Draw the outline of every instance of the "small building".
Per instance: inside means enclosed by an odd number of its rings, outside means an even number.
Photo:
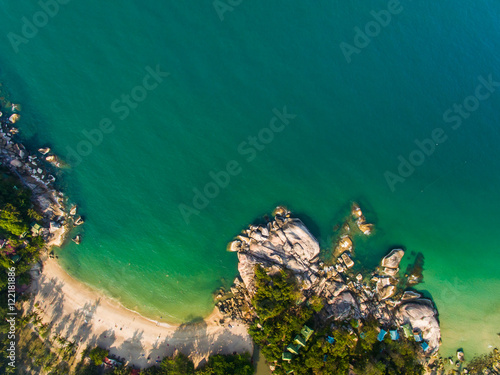
[[[295,343],[303,347],[307,346],[306,345],[306,340],[300,335],[296,335],[296,337],[294,339],[294,343]]]
[[[421,342],[423,340],[422,335],[420,331],[416,329],[413,330],[413,335],[416,342]]]
[[[305,325],[304,326],[301,331],[301,335],[305,338],[306,341],[308,341],[310,337],[311,337],[314,332],[315,331]]]
[[[422,342],[421,346],[424,352],[426,352],[429,348],[429,347],[428,343],[424,341],[425,342]]]
[[[412,332],[411,328],[409,324],[406,324],[402,326],[403,330],[403,332],[406,338],[408,338],[412,337]]]
[[[391,339],[394,341],[397,341],[399,338],[399,334],[397,330],[390,330]]]
[[[325,354],[323,360],[325,363],[327,360],[328,356],[329,355]]]
[[[327,335],[327,340],[330,344],[334,344],[335,342],[335,341],[334,337],[328,336]]]
[[[299,345],[295,344],[289,344],[287,347],[287,351],[291,353],[296,355],[298,354],[301,347]]]
[[[31,228],[32,235],[35,236],[39,236],[41,234],[41,230],[42,228],[39,224],[35,223]]]
[[[282,360],[284,361],[288,361],[288,362],[292,360],[293,359],[293,355],[289,352],[287,351],[282,353]]]
[[[383,341],[387,333],[388,332],[383,329],[380,330],[382,331],[380,331],[378,336],[377,339],[379,342]]]

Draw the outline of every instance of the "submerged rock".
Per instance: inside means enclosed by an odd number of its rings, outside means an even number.
[[[362,223],[358,223],[358,228],[366,235],[370,235],[372,232],[374,227],[373,224]]]
[[[351,251],[353,247],[353,245],[352,241],[349,236],[345,235],[340,239],[338,246],[338,249],[341,251]]]
[[[19,114],[15,113],[16,114],[12,114],[9,118],[9,121],[13,124],[15,123],[19,120],[20,116]]]
[[[355,202],[352,205],[351,209],[351,213],[355,218],[359,218],[364,215],[363,214],[361,209],[359,205]]]
[[[53,155],[49,155],[44,159],[49,162],[53,165],[57,167],[60,167],[61,165],[60,160],[56,157],[58,156]]]
[[[83,224],[84,222],[83,218],[81,216],[79,217],[75,220],[74,225],[78,226]]]

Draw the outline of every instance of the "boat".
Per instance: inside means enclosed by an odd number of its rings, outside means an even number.
[[[45,148],[41,148],[37,150],[43,155],[45,155],[50,152],[51,149],[47,147]]]
[[[71,240],[76,243],[78,246],[81,242],[81,237],[82,236],[78,235]]]
[[[75,204],[70,210],[70,212],[69,212],[71,216],[75,216],[77,212],[77,207]]]

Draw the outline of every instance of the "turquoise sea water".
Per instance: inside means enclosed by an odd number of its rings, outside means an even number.
[[[44,19],[38,1],[1,3],[0,79],[23,109],[19,125],[23,140],[35,147],[48,145],[72,164],[57,179],[86,217],[82,245],[68,244],[58,253],[66,269],[73,275],[151,318],[177,323],[208,314],[213,309],[211,293],[237,276],[236,255],[226,252],[226,243],[248,224],[283,203],[305,220],[324,248],[329,248],[334,225],[341,221],[353,200],[360,202],[370,220],[377,225],[377,234],[357,246],[357,259],[372,267],[391,246],[404,244],[409,253],[422,252],[425,257],[424,282],[418,287],[433,297],[439,309],[443,335],[443,354],[448,355],[461,346],[471,355],[499,345],[497,334],[500,317],[498,235],[499,190],[500,90],[493,86],[489,98],[467,104],[475,109],[457,130],[443,120],[443,113],[476,92],[480,76],[500,81],[500,53],[498,49],[500,4],[495,0],[422,2],[405,2],[384,28],[374,29],[370,43],[347,61],[339,45],[344,42],[354,45],[355,27],[363,28],[374,19],[370,12],[387,9],[388,2],[364,2],[318,1],[313,4],[243,1],[220,18],[212,3],[134,1],[126,0],[117,5],[90,0],[83,2],[72,0]],[[407,159],[417,148],[415,141],[427,139],[440,127],[446,136],[406,180],[391,190],[383,173],[397,173],[400,155]],[[203,190],[212,180],[211,172],[223,171],[231,160],[238,162],[237,174],[217,193],[207,206],[185,221],[178,205],[193,206],[194,189]],[[279,133],[266,130],[275,115],[272,109],[284,110],[296,116]],[[171,73],[151,91],[139,89],[150,68]],[[131,92],[140,100],[128,114],[118,108]],[[253,153],[244,142],[259,134],[268,142]],[[104,118],[113,122],[100,140],[95,131]],[[23,25],[35,17],[39,31],[23,29]],[[85,131],[98,141],[90,150]],[[79,149],[81,161],[67,154]],[[13,41],[13,33],[26,39]]]

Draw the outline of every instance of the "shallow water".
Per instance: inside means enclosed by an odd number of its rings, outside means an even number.
[[[25,142],[34,146],[49,145],[73,165],[59,175],[59,182],[77,204],[86,218],[81,245],[68,244],[59,254],[65,268],[73,275],[148,316],[178,323],[208,314],[212,308],[212,291],[236,277],[236,255],[225,251],[227,242],[248,224],[283,203],[303,219],[326,249],[330,246],[333,226],[343,219],[352,200],[359,201],[378,232],[358,246],[357,259],[372,267],[392,245],[405,245],[408,251],[425,254],[424,283],[420,285],[438,304],[443,332],[443,354],[448,355],[463,346],[467,353],[482,352],[499,345],[496,334],[500,317],[497,217],[500,208],[498,162],[500,92],[495,92],[480,102],[458,128],[442,119],[445,111],[475,93],[481,77],[500,80],[498,42],[500,3],[490,0],[462,4],[449,0],[431,4],[408,2],[348,63],[340,47],[341,42],[353,44],[356,26],[363,28],[374,19],[370,12],[388,8],[386,2],[304,4],[243,2],[220,18],[210,1],[200,6],[185,2],[167,3],[123,1],[118,6],[93,0],[63,4],[36,33],[17,46],[9,41],[9,32],[23,36],[23,17],[31,21],[42,10],[36,1],[1,3],[3,41],[0,45],[1,78],[15,100],[24,104],[20,128]],[[397,173],[400,155],[421,164],[391,191],[384,172]],[[195,190],[206,189],[214,197],[186,222],[179,207],[194,207]],[[416,142],[431,138],[436,129],[444,129],[433,151],[418,161]],[[263,130],[284,106],[290,115],[284,127],[274,122],[274,131]],[[232,160],[230,182],[221,180],[216,193],[212,175],[226,169]],[[146,81],[147,90],[138,88],[157,66],[170,76]],[[261,136],[260,146],[249,147],[250,137]],[[104,119],[106,133],[97,132]],[[136,97],[131,103],[124,95]]]

